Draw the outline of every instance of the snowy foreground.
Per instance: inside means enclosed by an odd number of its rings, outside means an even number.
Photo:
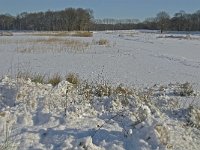
[[[163,34],[161,35],[156,32],[138,31],[110,31],[106,32],[94,32],[93,37],[68,37],[32,35],[34,33],[14,33],[14,36],[0,36],[0,78],[0,112],[0,149],[18,150],[35,149],[51,149],[58,150],[65,149],[96,150],[100,149],[117,150],[146,150],[151,149],[199,150],[200,146],[200,97],[199,93],[200,89],[200,35],[172,34]],[[64,80],[56,86],[49,84],[40,84],[18,75],[25,72],[32,73],[40,73],[46,76],[58,73],[63,76],[69,73],[78,73],[82,80],[78,85],[74,85]]]
[[[31,82],[31,80],[17,79],[11,79],[5,76],[0,83],[0,149],[59,149],[86,149],[91,150],[110,149],[119,150],[123,149],[132,150],[164,149],[189,150],[199,149],[200,145],[200,110],[197,106],[199,101],[198,91],[193,90],[189,83],[181,84],[170,84],[165,86],[155,85],[151,88],[139,89],[129,89],[121,85],[114,88],[103,84],[97,86],[83,82],[76,86],[66,81],[62,81],[55,87],[49,84],[42,84]]]

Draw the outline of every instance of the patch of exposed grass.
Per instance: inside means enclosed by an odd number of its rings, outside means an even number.
[[[109,45],[109,41],[106,39],[99,39],[101,40],[97,41],[97,44],[100,45],[104,45],[108,46]]]
[[[62,80],[62,78],[60,74],[57,73],[53,75],[54,76],[49,77],[48,81],[46,82],[53,85],[51,86],[55,86],[59,84]]]
[[[36,74],[35,73],[31,79],[32,82],[39,83],[45,83],[45,75],[43,75],[39,73]]]
[[[50,37],[48,38],[39,38],[32,40],[26,40],[26,44],[28,41],[29,45],[28,46],[26,45],[23,49],[20,45],[20,48],[17,48],[17,51],[23,53],[40,52],[53,52],[51,51],[59,52],[66,51],[78,53],[76,52],[84,52],[84,50],[88,48],[90,44],[81,40],[74,39],[70,39],[55,37]]]
[[[69,36],[84,37],[91,37],[93,36],[93,32],[85,31],[68,31],[70,32],[66,31],[59,31],[55,32],[39,32],[30,34],[30,35],[35,36]]]
[[[99,97],[105,96],[109,96],[107,97],[111,96],[112,91],[112,87],[110,85],[106,84],[98,84],[95,89],[95,95]]]
[[[66,77],[66,79],[68,82],[74,84],[72,85],[77,85],[81,82],[80,81],[78,74],[73,73],[69,73]]]
[[[6,113],[4,112],[0,112],[0,116],[3,117],[5,117]]]
[[[24,71],[19,71],[16,76],[17,78],[21,78],[26,79],[24,80],[30,79],[34,76],[33,75],[32,73],[27,71],[23,72]]]
[[[92,37],[93,36],[93,32],[84,31],[80,31],[78,32],[74,32],[76,33],[72,34],[72,36],[85,37]]]
[[[194,95],[194,91],[192,86],[189,82],[185,82],[187,83],[179,84],[179,88],[174,91],[176,92],[173,92],[177,95],[184,96],[190,96]]]
[[[13,33],[11,32],[0,32],[0,36],[13,36]]]
[[[21,71],[17,73],[17,78],[22,78],[26,80],[31,79],[32,82],[39,83],[43,83],[41,84],[45,83],[45,75],[43,75],[39,73],[32,73],[28,71],[23,72]]]

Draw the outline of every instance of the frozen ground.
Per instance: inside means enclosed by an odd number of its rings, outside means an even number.
[[[26,149],[34,150],[39,149],[50,149],[59,150],[63,149],[98,150],[102,149],[120,150],[124,149],[131,150],[171,149],[182,150],[198,150],[200,146],[200,110],[197,106],[199,99],[199,94],[195,91],[191,90],[189,84],[171,84],[164,86],[156,85],[149,89],[138,90],[134,89],[128,89],[122,86],[118,86],[118,88],[109,88],[104,85],[99,86],[92,86],[82,83],[80,86],[76,87],[66,81],[60,82],[58,86],[54,87],[48,84],[39,84],[34,83],[29,80],[17,79],[12,79],[5,77],[0,83],[0,149],[17,149],[21,150]]]
[[[89,43],[89,46],[82,51],[75,51],[71,48],[56,42],[51,45],[48,43],[38,43],[38,41],[50,38],[51,37],[39,36],[32,36],[21,33],[17,33],[12,37],[0,37],[0,63],[1,75],[7,74],[12,75],[16,74],[16,72],[24,70],[24,71],[39,72],[47,74],[57,72],[65,74],[71,72],[79,73],[83,78],[98,80],[99,75],[103,76],[105,80],[115,83],[124,83],[133,85],[139,85],[144,87],[158,83],[162,83],[167,84],[171,82],[183,82],[187,81],[195,84],[200,89],[200,77],[200,36],[196,35],[192,35],[190,39],[180,38],[173,38],[181,36],[175,34],[162,35],[150,32],[150,33],[135,31],[117,31],[113,32],[96,32],[93,37],[83,38],[73,37],[60,37],[62,39],[72,39],[84,41]],[[109,42],[109,46],[105,46],[94,44],[94,41],[98,41],[100,39],[107,39]],[[27,50],[32,52],[23,52]],[[187,35],[182,34],[185,38]],[[55,38],[59,39],[59,37],[55,37]]]
[[[98,150],[103,149],[120,150],[124,149],[129,150],[162,150],[166,149],[185,150],[198,150],[200,146],[200,108],[199,99],[200,81],[199,36],[195,35],[190,36],[171,34],[162,35],[154,33],[150,33],[134,31],[117,31],[115,32],[100,32],[94,33],[94,37],[85,38],[71,37],[55,37],[31,36],[23,33],[16,33],[11,37],[0,37],[0,72],[2,76],[6,74],[12,77],[4,76],[0,81],[0,149],[13,149],[25,150],[48,149],[59,150],[63,149]],[[64,74],[71,72],[79,73],[80,76],[89,80],[100,81],[101,85],[93,83],[82,82],[77,86],[65,81],[60,82],[57,86],[53,87],[52,85],[35,83],[29,79],[13,78],[17,73],[22,71],[39,72],[46,74],[50,74],[57,72]],[[70,38],[74,40],[80,40],[83,42],[87,42],[86,46],[82,43],[78,47],[69,45],[62,42]],[[106,45],[97,45],[98,39],[106,39],[110,42]],[[111,82],[112,87],[104,83]],[[128,87],[120,84],[121,83],[128,84]],[[136,88],[130,87],[133,83]]]

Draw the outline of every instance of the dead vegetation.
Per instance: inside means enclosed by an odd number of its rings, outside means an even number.
[[[78,74],[73,73],[69,73],[66,77],[66,81],[67,81],[72,84],[76,86],[80,83],[80,80]]]
[[[185,35],[169,35],[157,36],[157,38],[162,38],[173,39],[186,40],[200,40],[200,38],[198,37],[193,37],[189,34]]]
[[[62,80],[62,78],[60,74],[59,73],[55,73],[55,75],[54,73],[52,77],[51,75],[48,79],[47,83],[52,84],[50,85],[55,86],[59,84]]]
[[[13,36],[13,33],[11,32],[0,32],[0,36]]]
[[[106,39],[101,39],[96,42],[98,45],[102,45],[109,46],[109,41]]]
[[[88,48],[90,44],[88,42],[80,41],[82,40],[72,39],[60,38],[54,37],[51,37],[47,38],[40,38],[32,40],[25,40],[24,44],[25,43],[29,43],[29,44],[24,46],[24,47],[21,46],[16,48],[18,52],[25,53],[43,52],[75,52],[73,53],[83,52]]]
[[[175,112],[176,108],[169,108],[168,102],[172,100],[167,97],[177,98],[181,98],[189,96],[196,96],[190,93],[188,94],[177,94],[172,91],[177,88],[177,91],[182,91],[184,88],[183,93],[189,93],[186,91],[191,91],[191,87],[189,83],[179,84],[177,83],[164,86],[155,86],[151,88],[147,88],[142,90],[133,88],[122,84],[115,86],[111,85],[104,81],[100,83],[89,82],[81,80],[79,76],[75,73],[71,73],[67,74],[64,79],[60,74],[57,73],[46,79],[45,77],[40,74],[33,74],[32,73],[33,77],[28,77],[28,74],[24,74],[26,78],[31,79],[31,81],[38,83],[42,82],[52,84],[54,90],[50,90],[49,96],[45,102],[46,106],[49,111],[52,111],[56,108],[63,109],[65,114],[66,110],[73,111],[78,111],[75,113],[82,113],[87,110],[84,110],[84,104],[88,104],[90,107],[88,108],[94,109],[103,114],[114,114],[106,119],[105,123],[97,125],[97,130],[95,131],[93,136],[105,125],[113,121],[118,121],[118,123],[123,129],[124,135],[124,139],[133,136],[137,131],[141,131],[145,132],[150,130],[150,134],[144,137],[144,141],[152,140],[152,134],[159,138],[159,143],[166,147],[174,147],[173,143],[170,125],[171,122],[167,122],[169,117],[168,115]],[[181,113],[181,124],[187,125],[187,128],[192,128],[194,127],[199,128],[200,124],[200,113],[199,108],[193,107],[187,107],[185,110],[187,111],[187,115]],[[130,118],[131,124],[127,126],[123,124],[125,119],[127,119]],[[80,106],[80,108],[75,110],[70,108],[74,108],[74,104]],[[34,108],[35,104],[26,102],[27,104]],[[23,99],[23,95],[18,95],[18,99]],[[128,131],[129,129],[134,130],[129,135]],[[162,106],[161,104],[162,99],[166,103]],[[55,89],[58,87],[61,87],[60,91]],[[31,95],[32,93],[31,87],[29,91]],[[0,116],[4,116],[4,113],[0,114]],[[174,116],[170,116],[172,121]],[[63,80],[69,82],[60,82]],[[51,97],[52,101],[48,101]],[[33,88],[36,85],[32,84]],[[28,96],[27,91],[23,92],[27,94]],[[176,127],[181,125],[179,123]],[[159,118],[161,121],[157,121]],[[51,92],[55,92],[54,94]],[[59,85],[56,87],[54,86]]]
[[[66,31],[56,31],[58,32],[54,31],[56,32],[38,32],[30,34],[27,35],[36,36],[62,36],[60,37],[64,36],[68,36],[83,37],[91,37],[93,36],[93,32],[85,31],[68,31],[70,32]]]

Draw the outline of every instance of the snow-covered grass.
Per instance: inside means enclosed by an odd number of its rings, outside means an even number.
[[[162,35],[155,32],[146,32],[136,31],[120,31],[98,32],[93,32],[93,37],[74,37],[64,36],[60,37],[54,36],[32,36],[27,33],[14,33],[14,36],[6,37],[4,36],[0,37],[0,76],[7,74],[13,76],[21,70],[27,70],[33,72],[37,72],[41,74],[46,74],[59,73],[63,75],[70,72],[75,72],[79,74],[84,78],[96,81],[98,79],[98,75],[102,73],[105,79],[114,84],[117,83],[125,83],[131,85],[136,85],[142,87],[151,86],[155,84],[167,84],[171,82],[187,82],[194,83],[200,90],[200,68],[200,62],[199,51],[200,47],[199,40],[193,39],[193,37],[198,38],[200,35],[190,35],[191,40],[185,39],[180,40],[177,38],[157,38]],[[67,46],[64,41],[77,41],[87,46]],[[101,39],[105,39],[109,42],[109,46],[100,45],[96,43]],[[49,39],[56,39],[49,43]]]
[[[40,35],[36,33],[14,33],[14,36],[9,37],[5,36],[0,37],[0,81],[0,149],[119,149],[135,150],[144,149],[199,149],[200,145],[200,104],[199,100],[200,82],[200,60],[199,53],[200,45],[198,39],[200,35],[172,34],[173,33],[161,35],[156,32],[138,31],[109,31],[107,32],[93,32],[93,37],[85,37]],[[75,48],[65,41],[75,41],[84,45],[84,50]],[[97,43],[103,39],[106,41],[107,45]]]
[[[12,79],[5,76],[0,83],[0,128],[1,136],[0,144],[2,148],[11,149],[103,149],[180,149],[196,149],[200,146],[199,139],[200,110],[197,106],[199,98],[199,94],[194,88],[190,95],[184,94],[179,95],[182,91],[183,84],[170,84],[165,86],[155,85],[150,88],[139,89],[121,85],[115,86],[88,82],[80,80],[78,86],[67,81],[63,80],[56,87],[49,84],[42,84],[37,82],[33,82],[29,79],[26,80],[22,78]]]

